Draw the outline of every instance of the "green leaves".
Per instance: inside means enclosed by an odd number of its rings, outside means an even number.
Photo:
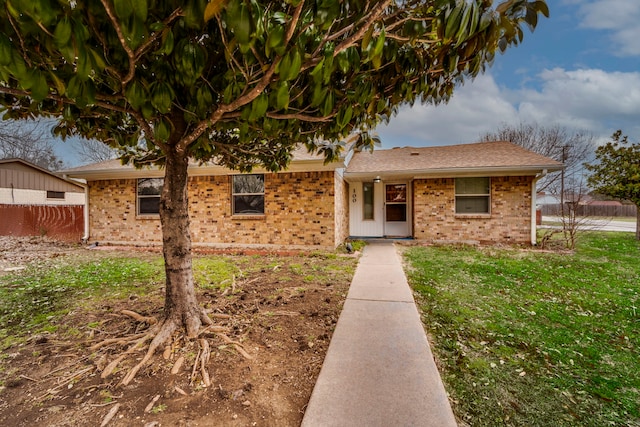
[[[491,21],[492,17],[491,12],[483,15],[475,1],[469,2],[462,1],[457,3],[454,7],[446,11],[444,18],[445,22],[443,35],[445,43],[452,43],[456,46],[461,44],[478,31],[482,16],[485,21],[481,24],[487,26]]]
[[[278,88],[275,92],[275,102],[271,102],[275,105],[276,110],[284,110],[288,109],[290,99],[289,90],[289,84],[285,81],[280,84]]]
[[[65,16],[63,19],[58,22],[54,31],[54,43],[58,48],[65,46],[70,42],[72,33],[72,26],[69,18]]]
[[[281,79],[285,81],[292,80],[296,78],[300,72],[302,64],[302,57],[300,53],[297,49],[293,49],[286,54],[282,59],[278,67],[278,73]]]
[[[588,176],[588,185],[600,194],[633,202],[636,206],[640,206],[640,143],[629,143],[627,136],[623,136],[620,130],[612,134],[612,141],[600,146],[596,150],[596,162],[592,164],[586,164],[585,168],[592,173]],[[640,225],[639,223],[637,236],[640,240]]]
[[[140,110],[143,105],[147,102],[148,94],[142,83],[136,80],[135,80],[130,84],[128,85],[125,94],[125,96],[130,105],[136,110]]]
[[[147,20],[148,8],[147,0],[113,0],[114,9],[117,17],[121,20],[125,20],[129,19],[132,15],[138,18],[143,22]]]
[[[176,77],[187,86],[191,86],[201,75],[204,69],[207,59],[206,52],[202,46],[194,42],[187,40],[183,40],[178,43],[174,52],[174,64],[175,68],[178,73]]]
[[[220,14],[223,8],[226,3],[226,0],[210,0],[207,5],[204,12],[204,21],[207,22]]]
[[[225,21],[227,26],[235,36],[236,40],[245,53],[248,50],[251,39],[252,23],[249,7],[241,0],[229,0],[226,9],[226,19]]]
[[[172,103],[176,95],[171,85],[166,82],[154,82],[150,87],[151,98],[150,101],[152,106],[161,114],[168,114],[171,110]]]
[[[6,66],[10,64],[13,55],[11,42],[8,37],[3,34],[0,34],[0,66]]]

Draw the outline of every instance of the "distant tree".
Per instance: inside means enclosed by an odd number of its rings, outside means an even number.
[[[594,135],[588,132],[579,130],[570,130],[557,124],[551,125],[542,125],[536,122],[529,123],[521,122],[517,124],[502,124],[496,131],[486,133],[480,137],[482,141],[509,141],[514,143],[534,152],[564,163],[565,167],[564,174],[573,177],[582,167],[583,163],[591,159],[596,146]],[[552,187],[559,186],[562,172],[558,172],[550,175],[538,182],[538,191],[552,190],[559,193],[559,188]]]
[[[622,131],[618,130],[612,136],[612,140],[598,147],[595,154],[595,162],[591,164],[585,164],[585,168],[590,172],[588,179],[588,185],[596,192],[607,196],[632,202],[637,208],[636,238],[640,241],[640,143],[629,143],[627,135],[622,136]]]
[[[74,149],[81,162],[89,164],[90,163],[96,163],[114,159],[118,157],[118,151],[115,149],[100,141],[93,139],[83,139],[74,143]]]
[[[153,337],[146,355],[122,381],[127,384],[154,353],[178,328],[194,339],[211,319],[197,302],[193,278],[187,195],[189,159],[209,161],[245,172],[260,164],[271,172],[287,166],[294,148],[300,143],[332,160],[341,152],[340,140],[353,131],[361,133],[360,146],[370,148],[373,140],[367,132],[385,118],[391,117],[403,103],[425,102],[438,103],[448,100],[456,85],[481,73],[497,53],[523,41],[524,27],[535,28],[539,14],[549,15],[544,0],[504,0],[495,5],[490,0],[266,0],[261,2],[250,0],[24,0],[18,1],[0,0],[0,104],[7,106],[5,116],[19,118],[41,115],[57,117],[56,133],[62,136],[76,135],[99,140],[122,151],[122,159],[135,163],[164,165],[165,175],[160,205],[166,278],[164,318],[137,345]]]
[[[0,159],[13,158],[20,158],[45,169],[54,171],[64,167],[64,163],[54,152],[53,138],[50,131],[50,126],[43,121],[35,120],[18,121],[12,120],[0,121]]]

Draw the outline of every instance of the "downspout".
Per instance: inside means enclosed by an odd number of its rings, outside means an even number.
[[[541,173],[537,174],[532,182],[532,186],[531,205],[531,244],[536,247],[537,244],[537,217],[536,213],[537,183],[538,181],[547,175],[547,169],[544,169]]]
[[[73,179],[73,183],[80,186],[84,188],[85,201],[83,207],[84,236],[80,239],[83,243],[87,243],[89,239],[90,235],[89,209],[89,192],[88,183],[83,183]],[[62,175],[65,180],[72,181],[66,174]]]
[[[84,230],[84,234],[82,238],[82,242],[87,243],[89,239],[90,235],[89,207],[89,189],[88,184],[83,185],[84,189],[85,197],[85,202],[83,208]]]

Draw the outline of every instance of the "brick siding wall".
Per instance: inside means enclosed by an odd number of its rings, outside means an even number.
[[[319,246],[332,248],[336,246],[335,193],[338,189],[333,171],[265,174],[265,215],[247,216],[233,216],[231,210],[231,176],[213,176],[191,177],[188,184],[192,240],[194,244],[220,244],[270,246]],[[140,244],[161,242],[160,220],[157,216],[145,217],[136,215],[136,179],[94,181],[89,183],[91,241],[97,241]]]
[[[531,221],[531,194],[532,176],[491,178],[491,215],[455,215],[455,198],[454,179],[420,179],[414,181],[414,237],[419,240],[431,241],[456,242],[471,241],[485,243],[495,243],[526,244],[530,243]]]

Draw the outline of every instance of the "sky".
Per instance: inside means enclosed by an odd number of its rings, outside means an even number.
[[[502,124],[535,123],[543,125],[558,125],[571,130],[589,131],[600,141],[606,141],[618,128],[634,142],[640,140],[640,24],[640,0],[546,0],[550,10],[550,19],[541,18],[534,33],[526,29],[523,43],[497,55],[493,64],[486,73],[456,89],[448,104],[405,107],[385,126],[379,126],[377,130],[382,141],[382,147],[447,145],[477,142],[484,133],[497,130]]]
[[[541,18],[534,33],[526,29],[523,44],[509,48],[505,54],[496,56],[494,63],[484,74],[456,89],[448,104],[406,106],[386,125],[379,126],[377,130],[382,141],[382,148],[401,146],[426,146],[471,143],[479,140],[480,136],[503,125],[534,122],[544,125],[558,125],[571,130],[590,132],[603,143],[619,128],[634,142],[640,140],[640,24],[640,0],[546,0],[550,10],[550,19]],[[73,144],[58,142],[56,150],[70,167],[80,161],[74,153]]]

